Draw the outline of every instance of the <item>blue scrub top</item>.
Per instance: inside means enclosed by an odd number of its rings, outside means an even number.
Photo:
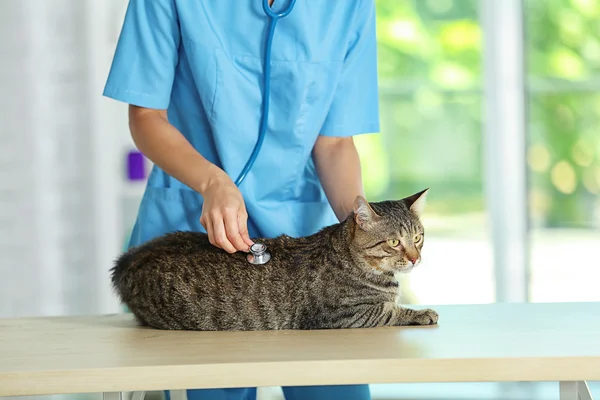
[[[240,187],[249,216],[248,226],[251,237],[273,237],[283,233],[293,236],[307,235],[337,221],[320,183],[310,154],[318,135],[342,137],[379,131],[376,37],[374,0],[331,1],[323,0],[298,0],[291,14],[278,22],[273,42],[271,68],[271,99],[267,134],[256,162]],[[261,114],[263,57],[268,22],[260,0],[130,0],[104,93],[107,97],[142,107],[168,110],[168,119],[205,158],[217,165],[235,179],[243,168],[257,140]],[[202,196],[155,166],[151,171],[130,242],[131,247],[173,230],[205,231],[199,221],[202,209]],[[287,7],[287,0],[276,0],[273,6],[275,10]]]

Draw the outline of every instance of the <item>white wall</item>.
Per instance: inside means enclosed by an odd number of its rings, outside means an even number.
[[[127,129],[126,106],[100,97],[126,6],[127,0],[1,0],[0,8],[0,317],[76,314],[119,311],[119,306],[109,287],[108,270],[123,245],[122,216],[119,209],[123,185],[122,162],[126,149],[132,145]]]

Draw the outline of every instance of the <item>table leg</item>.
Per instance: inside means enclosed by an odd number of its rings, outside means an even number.
[[[581,400],[593,400],[589,387],[586,381],[578,381],[578,390]]]
[[[586,381],[560,381],[559,384],[560,396],[560,400],[593,400],[592,396]]]
[[[103,400],[144,400],[145,395],[145,391],[137,391],[133,392],[103,392]]]
[[[131,400],[144,400],[145,396],[145,391],[134,391],[131,396]]]
[[[122,392],[104,392],[102,395],[103,400],[123,400]]]
[[[171,390],[170,392],[170,396],[171,400],[187,400],[187,395],[186,390]]]

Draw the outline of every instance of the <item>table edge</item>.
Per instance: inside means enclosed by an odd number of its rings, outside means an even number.
[[[434,359],[428,360],[400,359],[345,360],[276,362],[220,363],[199,365],[141,366],[135,367],[84,369],[79,370],[0,373],[0,397],[9,396],[88,393],[114,391],[161,390],[274,386],[300,386],[317,385],[454,382],[550,381],[583,380],[600,380],[600,356],[584,356],[580,357],[531,357],[464,359]]]

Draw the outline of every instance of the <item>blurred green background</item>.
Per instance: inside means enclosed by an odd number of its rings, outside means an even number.
[[[371,198],[396,198],[428,186],[432,188],[428,211],[437,214],[450,214],[485,211],[483,191],[482,107],[485,100],[482,91],[482,31],[479,19],[479,2],[475,0],[426,0],[404,1],[377,0],[382,135],[361,137],[357,140],[364,166],[366,190]],[[600,95],[597,91],[600,83],[600,2],[593,0],[526,0],[526,44],[529,133],[528,159],[530,186],[530,210],[536,224],[547,227],[582,226],[592,227],[600,186]]]
[[[480,2],[476,0],[376,0],[382,134],[359,136],[356,141],[362,159],[365,188],[371,200],[402,197],[427,187],[431,188],[425,218],[429,241],[424,252],[424,267],[410,286],[418,301],[430,303],[494,302],[493,245],[490,235],[485,193],[484,153],[483,32],[480,19]],[[525,0],[525,39],[527,111],[527,161],[531,287],[531,301],[600,300],[599,292],[590,282],[600,278],[595,265],[600,265],[600,256],[596,249],[600,238],[600,0]],[[453,271],[446,269],[452,263]]]

